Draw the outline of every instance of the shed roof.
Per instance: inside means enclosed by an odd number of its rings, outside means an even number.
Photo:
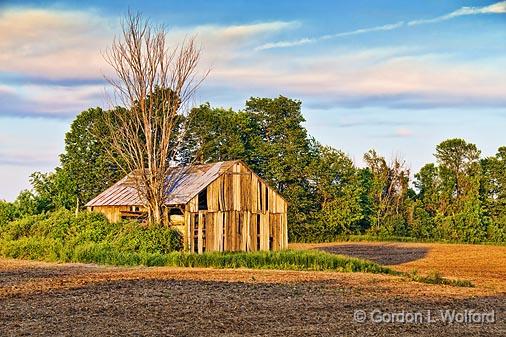
[[[187,203],[195,196],[234,164],[239,161],[225,161],[213,163],[193,166],[189,168],[179,176],[177,170],[185,170],[185,168],[175,168],[174,175],[178,177],[174,185],[166,203],[168,205],[179,205]],[[133,206],[142,204],[134,184],[131,174],[129,174],[88,202],[85,206]]]

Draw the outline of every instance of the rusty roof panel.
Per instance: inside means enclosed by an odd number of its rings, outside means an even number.
[[[212,182],[225,171],[238,161],[227,161],[208,164],[198,165],[187,168],[178,168],[174,170],[189,170],[186,172],[175,171],[172,177],[177,178],[177,182],[175,182],[168,197],[166,204],[173,205],[186,204],[195,196]],[[131,180],[131,176],[127,175],[116,183],[87,203],[86,206],[132,206],[142,204],[136,189]]]

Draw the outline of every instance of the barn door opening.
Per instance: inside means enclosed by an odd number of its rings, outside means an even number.
[[[206,250],[206,240],[207,242],[206,231],[207,227],[206,220],[206,214],[202,212],[200,212],[201,214],[201,220],[202,236],[202,240],[200,241],[202,249],[198,251],[201,252],[205,252]]]
[[[199,219],[198,214],[194,214],[193,217],[194,226],[192,227],[194,228],[193,235],[193,247],[192,251],[196,253],[198,252],[199,242],[199,234],[198,236],[199,230]]]
[[[256,249],[257,251],[261,250],[261,215],[259,214],[257,214],[256,229],[257,236],[256,237]]]
[[[193,237],[193,252],[202,253],[206,251],[206,212],[201,212],[193,215],[194,228]]]

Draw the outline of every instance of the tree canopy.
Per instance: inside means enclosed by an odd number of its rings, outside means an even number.
[[[500,147],[495,156],[483,157],[477,146],[462,139],[449,139],[442,142],[435,148],[434,163],[425,164],[410,180],[410,172],[401,158],[386,158],[372,149],[363,156],[364,167],[359,167],[343,152],[317,142],[305,129],[300,101],[280,96],[275,98],[250,98],[240,110],[213,107],[208,103],[193,108],[187,116],[180,116],[179,123],[184,123],[187,128],[178,157],[179,164],[194,162],[203,163],[227,160],[241,159],[289,201],[289,235],[291,241],[318,241],[333,240],[340,235],[365,234],[384,236],[406,236],[422,239],[474,242],[485,241],[506,242],[506,147]],[[65,138],[65,151],[61,156],[61,165],[52,172],[44,174],[37,172],[32,175],[33,192],[23,191],[14,203],[0,202],[0,222],[5,222],[27,214],[35,214],[61,208],[72,209],[85,203],[120,178],[122,173],[106,153],[111,150],[104,147],[107,131],[103,124],[104,119],[122,112],[117,109],[108,111],[92,107],[77,116]]]

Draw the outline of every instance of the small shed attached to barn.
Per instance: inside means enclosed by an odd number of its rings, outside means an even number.
[[[279,250],[288,248],[287,217],[287,201],[259,177],[243,162],[238,160],[213,163],[193,166],[184,171],[168,197],[164,210],[165,222],[183,232],[185,249],[191,252],[218,251],[240,251]],[[103,213],[112,222],[116,222],[123,218],[142,218],[146,213],[130,175],[122,179],[86,204],[87,210]]]

